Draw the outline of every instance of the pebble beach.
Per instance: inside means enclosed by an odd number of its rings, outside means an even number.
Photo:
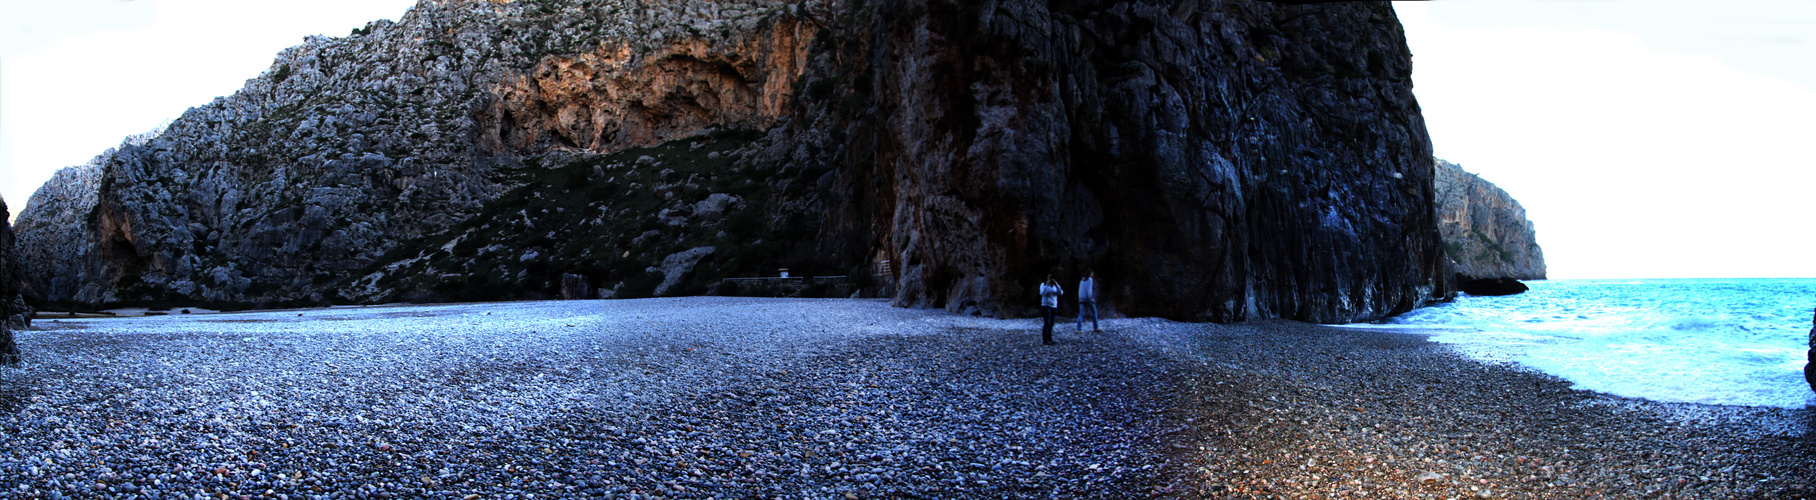
[[[1272,321],[1219,326],[1133,317],[1105,320],[1102,332],[1078,332],[1062,321],[1057,345],[1041,346],[1038,320],[999,320],[893,307],[879,300],[697,297],[668,299],[382,306],[121,318],[43,319],[16,335],[25,363],[0,369],[0,498],[1676,498],[1816,498],[1816,443],[1811,410],[1657,403],[1573,390],[1567,382],[1512,366],[1473,361],[1416,334]]]

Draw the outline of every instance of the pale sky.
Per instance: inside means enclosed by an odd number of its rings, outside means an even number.
[[[1805,194],[1816,182],[1816,156],[1806,152],[1816,141],[1816,2],[1800,0],[1444,0],[1433,2],[1395,2],[1414,52],[1414,86],[1438,155],[1501,186],[1522,202],[1536,226],[1552,277],[1816,277],[1816,202]],[[277,52],[315,34],[342,36],[374,19],[397,19],[415,0],[0,0],[0,193],[15,214],[55,170],[85,162],[128,136],[154,129],[189,109],[235,91],[270,65]]]
[[[1816,196],[1816,156],[1809,150],[1816,141],[1816,2],[1801,0],[1456,0],[1395,3],[1413,53],[1413,82],[1437,154],[1508,190],[1528,210],[1553,278],[1816,277]]]

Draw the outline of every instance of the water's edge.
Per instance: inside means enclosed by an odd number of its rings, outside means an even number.
[[[1803,377],[1811,309],[1816,306],[1816,278],[1760,278],[1756,279],[1564,279],[1526,282],[1533,289],[1525,294],[1502,297],[1462,296],[1453,302],[1416,310],[1379,324],[1346,326],[1354,328],[1384,328],[1420,332],[1477,360],[1512,363],[1569,380],[1579,388],[1620,396],[1667,402],[1799,408],[1816,403]]]

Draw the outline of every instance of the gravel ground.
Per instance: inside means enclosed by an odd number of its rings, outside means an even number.
[[[1204,361],[1206,369],[1186,376],[1183,412],[1193,417],[1187,451],[1174,455],[1173,462],[1189,467],[1188,479],[1172,486],[1181,496],[1196,498],[1696,498],[1816,498],[1816,436],[1811,407],[1796,410],[1651,402],[1571,389],[1567,381],[1509,365],[1474,362],[1419,335],[1279,322],[1260,322],[1231,326],[1155,322],[1133,329],[1159,351]]]
[[[627,498],[1456,498],[1791,498],[1814,495],[1812,411],[1650,403],[1570,390],[1566,382],[1510,367],[1469,361],[1416,335],[1279,322],[1216,325],[1115,318],[1097,335],[1060,328],[1060,345],[1042,347],[1034,320],[993,320],[894,308],[875,300],[702,298],[347,308],[117,319],[41,320],[17,337],[27,362],[0,370],[0,498],[290,498],[351,497],[529,498],[601,496]]]

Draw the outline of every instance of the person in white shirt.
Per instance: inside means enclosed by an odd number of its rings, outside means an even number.
[[[1085,276],[1080,282],[1077,293],[1079,308],[1077,319],[1077,331],[1081,333],[1086,312],[1089,311],[1094,332],[1101,332],[1098,322],[1097,297],[1094,276],[1094,271],[1087,269]]]
[[[1059,297],[1062,291],[1058,281],[1050,274],[1040,286],[1041,305],[1044,321],[1042,333],[1043,344],[1050,345],[1055,344],[1052,338],[1052,334]]]

